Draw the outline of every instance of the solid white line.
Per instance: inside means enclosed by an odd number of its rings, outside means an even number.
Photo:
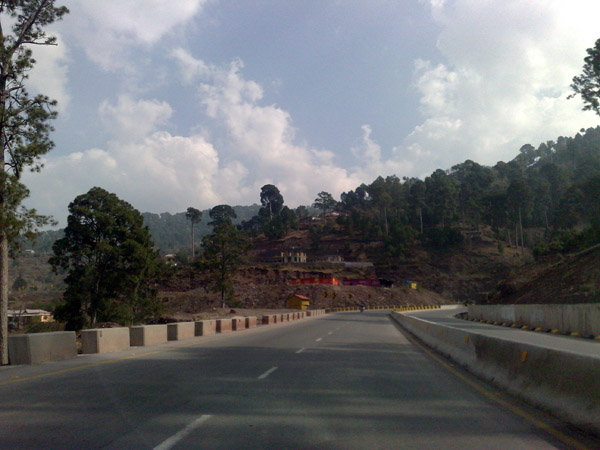
[[[203,415],[198,418],[189,424],[184,428],[158,445],[152,450],[168,450],[172,448],[181,440],[191,433],[194,429],[198,427],[204,423],[212,417],[212,415]]]
[[[267,377],[276,370],[279,368],[275,366],[274,366],[258,377],[258,379],[264,379]]]
[[[322,340],[322,338],[318,338],[317,340],[316,338],[316,342],[318,342]]]
[[[296,354],[302,353],[305,349],[306,348],[302,348],[297,351],[296,350]]]

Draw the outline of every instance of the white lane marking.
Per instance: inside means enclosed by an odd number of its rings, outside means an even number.
[[[296,354],[302,353],[305,349],[306,348],[302,348],[297,351],[296,350]]]
[[[334,333],[332,332],[328,332],[328,335],[332,335]]]
[[[196,428],[204,423],[212,417],[212,415],[202,415],[175,434],[164,441],[152,450],[168,450],[172,448],[180,441],[192,432]]]
[[[322,338],[318,338],[317,340],[316,338],[316,342],[318,342],[322,340]]]
[[[259,381],[260,379],[264,379],[267,377],[276,370],[279,368],[276,365],[258,377]]]

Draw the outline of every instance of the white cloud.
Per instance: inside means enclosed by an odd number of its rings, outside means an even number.
[[[99,115],[107,131],[116,139],[120,141],[134,141],[142,138],[168,123],[173,111],[171,107],[168,103],[155,100],[147,100],[135,101],[130,95],[120,95],[116,105],[112,105],[107,101],[102,102],[99,108]]]
[[[358,177],[333,163],[334,155],[329,151],[315,149],[306,144],[295,143],[295,130],[289,113],[274,105],[260,105],[264,90],[254,81],[245,80],[241,73],[243,66],[242,61],[236,60],[226,67],[218,67],[194,58],[186,51],[179,49],[172,54],[179,65],[182,77],[188,82],[196,82],[198,94],[208,116],[224,126],[231,141],[226,152],[221,149],[220,154],[242,162],[245,167],[251,168],[244,182],[252,194],[250,201],[257,201],[261,185],[274,182],[280,189],[287,203],[293,206],[313,200],[318,192],[325,190],[337,196],[343,191],[356,188]]]
[[[76,22],[71,21],[69,29],[78,43],[83,46],[88,57],[106,70],[129,70],[134,49],[142,49],[154,45],[166,35],[183,26],[201,11],[207,0],[126,0],[95,0],[73,1],[66,2],[71,12],[70,17],[76,17]]]
[[[56,109],[59,113],[64,113],[67,109],[70,102],[71,98],[68,88],[68,65],[70,62],[66,45],[61,36],[56,33],[50,33],[57,38],[57,46],[36,46],[32,48],[33,52],[33,56],[36,61],[33,69],[29,74],[28,88],[34,93],[40,93],[58,102]]]
[[[414,162],[419,173],[439,167],[444,168],[468,158],[490,165],[501,159],[512,159],[520,146],[526,143],[536,144],[563,135],[571,135],[580,128],[598,125],[598,119],[591,114],[581,112],[581,102],[566,99],[572,77],[581,71],[585,49],[593,45],[597,36],[596,19],[600,13],[600,6],[587,1],[564,2],[560,0],[548,1],[520,1],[484,2],[477,0],[459,0],[449,1],[431,0],[432,17],[443,28],[437,44],[445,63],[415,60],[415,88],[420,96],[421,112],[425,121],[416,127],[399,148],[403,153],[410,147],[424,150],[428,156]]]

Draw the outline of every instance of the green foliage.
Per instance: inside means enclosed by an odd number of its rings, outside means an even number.
[[[282,196],[278,188],[274,185],[266,184],[261,189],[260,198],[262,207],[258,214],[264,217],[268,217],[271,221],[274,215],[278,215],[281,210],[283,206],[284,201]]]
[[[26,288],[28,284],[26,280],[21,276],[23,275],[19,273],[18,277],[15,280],[12,285],[12,290],[15,291],[20,291],[26,289]]]
[[[574,77],[571,87],[575,93],[567,98],[571,98],[578,94],[582,97],[584,104],[583,110],[591,110],[600,116],[600,38],[595,43],[595,47],[587,49],[587,55],[584,59],[583,74]]]
[[[204,251],[200,267],[209,272],[211,284],[211,289],[215,292],[220,293],[222,307],[224,307],[226,299],[231,299],[234,295],[234,291],[232,278],[239,266],[245,261],[250,245],[246,237],[232,225],[223,221],[215,227],[212,233],[203,237],[203,244]]]
[[[581,251],[600,243],[600,227],[596,226],[591,226],[583,230],[563,232],[553,235],[550,241],[538,241],[533,249],[533,254],[536,259],[547,255],[559,253],[568,253]]]
[[[326,212],[335,210],[337,203],[331,194],[322,190],[317,196],[312,206],[316,208],[321,210],[323,214],[328,213]]]
[[[69,11],[64,7],[54,7],[54,1],[3,1],[1,6],[4,17],[9,16],[8,24],[13,33],[5,33],[9,26],[0,28],[0,144],[2,148],[2,157],[3,169],[0,173],[0,221],[1,239],[7,239],[15,249],[20,243],[19,237],[33,238],[38,227],[54,222],[48,217],[38,215],[35,210],[25,208],[20,204],[29,194],[29,190],[19,181],[24,170],[41,171],[42,165],[40,158],[55,146],[48,136],[53,129],[50,123],[56,116],[56,102],[41,94],[31,99],[24,84],[28,77],[28,72],[33,68],[35,61],[32,57],[31,45],[54,45],[57,39],[46,35],[44,28],[59,19]]]
[[[457,230],[449,227],[437,228],[438,227],[429,229],[426,233],[427,244],[431,247],[437,250],[446,250],[461,244],[464,240],[463,235]]]
[[[222,205],[218,205],[214,207],[210,210],[209,215],[212,220],[208,225],[215,226],[224,223],[232,224],[233,220],[237,218],[237,216],[233,208],[228,205],[224,204]]]
[[[94,326],[97,322],[110,321],[128,324],[144,321],[157,315],[159,306],[152,283],[160,270],[158,254],[155,250],[147,227],[143,226],[143,219],[140,213],[129,204],[101,188],[95,187],[85,194],[78,196],[69,206],[68,225],[65,229],[63,238],[55,242],[53,247],[54,255],[49,261],[56,270],[61,269],[67,272],[63,304],[56,308],[55,315],[59,320],[66,321],[68,329],[79,329],[89,326]]]

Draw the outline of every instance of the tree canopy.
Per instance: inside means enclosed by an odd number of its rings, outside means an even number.
[[[583,74],[574,77],[572,81],[571,87],[575,93],[569,96],[569,98],[574,98],[577,94],[581,96],[584,103],[583,110],[591,110],[600,116],[600,38],[595,43],[595,47],[586,49],[587,55],[584,59]]]
[[[237,218],[237,214],[231,206],[224,204],[213,207],[210,211],[209,215],[212,220],[208,225],[216,226],[222,223],[227,223],[232,224],[233,220]]]
[[[226,222],[222,222],[216,225],[212,233],[204,236],[202,245],[204,249],[201,266],[210,273],[211,290],[220,293],[221,301],[221,306],[225,308],[226,300],[232,298],[234,293],[232,278],[240,264],[245,261],[249,243],[246,237],[231,224]]]
[[[140,213],[128,203],[99,187],[94,187],[87,193],[77,197],[69,206],[68,224],[64,231],[65,236],[53,245],[54,256],[49,261],[56,270],[61,269],[67,272],[65,281],[67,285],[63,298],[63,303],[54,311],[57,319],[67,322],[68,329],[79,329],[94,325],[98,322],[109,321],[129,324],[147,319],[157,313],[156,290],[150,285],[159,272],[159,261],[147,227],[143,226],[143,219]]]
[[[335,209],[337,205],[337,202],[329,192],[321,191],[317,196],[312,206],[315,208],[320,209],[324,214]]]
[[[186,217],[191,223],[191,239],[192,257],[192,261],[195,257],[195,225],[201,221],[202,216],[202,212],[197,209],[192,207],[188,207],[186,213]]]
[[[21,0],[17,1],[1,1],[0,6],[0,91],[0,159],[2,167],[0,174],[0,364],[8,364],[7,336],[8,274],[8,257],[9,245],[16,245],[20,235],[31,236],[38,226],[50,223],[50,219],[37,214],[35,210],[25,208],[20,204],[29,194],[29,190],[19,181],[24,170],[39,171],[43,167],[39,159],[55,146],[49,137],[53,129],[49,122],[56,117],[56,102],[43,95],[30,97],[25,86],[29,72],[35,64],[31,49],[33,45],[56,45],[56,37],[46,35],[45,28],[65,15],[68,11],[66,7],[56,7],[54,0]]]

